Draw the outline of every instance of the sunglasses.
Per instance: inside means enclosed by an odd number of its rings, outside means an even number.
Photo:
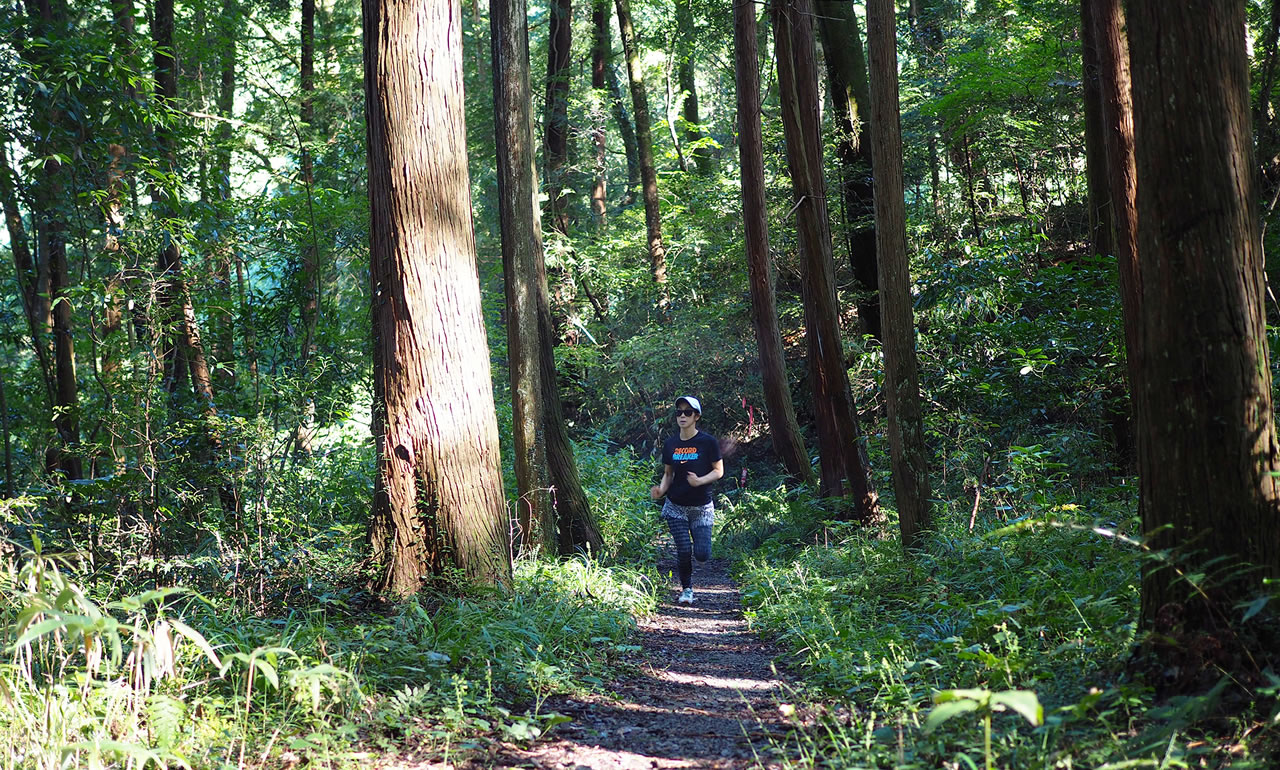
[[[690,417],[696,414],[696,411],[692,409],[676,409],[675,412],[676,416]]]

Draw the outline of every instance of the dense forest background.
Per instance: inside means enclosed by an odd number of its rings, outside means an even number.
[[[733,555],[752,623],[786,648],[824,710],[779,753],[794,765],[960,767],[997,757],[1008,767],[1269,767],[1277,748],[1270,578],[1280,566],[1275,507],[1272,404],[1275,298],[1260,283],[1275,243],[1277,3],[1217,3],[1206,26],[1233,43],[1186,52],[1189,90],[1248,96],[1237,115],[1209,99],[1181,108],[1200,136],[1228,136],[1242,190],[1206,209],[1246,225],[1209,237],[1228,256],[1221,274],[1207,257],[1144,263],[1143,306],[1126,305],[1126,268],[1165,242],[1140,227],[1217,217],[1141,203],[1146,189],[1205,201],[1193,152],[1138,144],[1140,223],[1126,238],[1108,56],[1133,48],[1132,123],[1156,134],[1153,12],[1131,2],[1127,47],[1099,34],[1124,29],[1120,3],[1097,0],[915,0],[903,5],[817,0],[750,6],[754,51],[744,56],[743,8],[703,0],[466,2],[426,61],[457,60],[464,99],[443,122],[465,120],[465,149],[418,136],[467,194],[474,270],[423,269],[476,287],[485,340],[447,376],[453,405],[491,409],[497,438],[495,493],[456,509],[488,521],[500,557],[470,556],[444,502],[415,509],[444,535],[402,551],[381,426],[393,423],[378,306],[389,284],[381,266],[410,230],[379,230],[381,185],[371,126],[389,126],[387,145],[420,122],[368,108],[371,18],[395,20],[395,4],[343,0],[24,1],[0,13],[0,254],[0,433],[4,434],[0,606],[0,767],[336,764],[411,751],[443,761],[496,739],[531,742],[558,722],[540,708],[549,693],[595,686],[626,651],[628,630],[663,594],[653,555],[660,522],[648,498],[675,396],[695,393],[727,459],[717,491],[717,548]],[[503,11],[527,21],[526,101],[502,101]],[[1132,350],[1152,352],[1225,377],[1251,406],[1212,414],[1186,393],[1219,392]],[[540,211],[514,243],[539,245],[530,262],[513,263],[510,167],[526,163]],[[559,395],[548,424],[526,429],[527,344],[547,345],[539,387]],[[1183,383],[1188,432],[1216,437],[1193,453],[1159,420],[1163,382]],[[758,67],[757,135],[743,131],[743,61]],[[539,449],[552,477],[531,483],[535,438],[564,432],[570,453]],[[899,225],[886,225],[882,181],[900,164]],[[528,157],[511,154],[503,120],[528,115]],[[545,324],[510,296],[524,282],[546,293]],[[1218,327],[1253,358],[1235,369],[1216,357]],[[1161,495],[1179,477],[1204,488],[1204,501]],[[1246,288],[1230,304],[1208,289],[1239,273]],[[1239,537],[1225,546],[1186,535],[1201,527]],[[1212,481],[1228,475],[1253,492],[1235,497]],[[796,435],[787,456],[780,397]],[[762,355],[773,323],[778,370]],[[803,123],[806,87],[821,122]],[[892,247],[910,273],[884,271]],[[1233,135],[1203,116],[1235,118]],[[449,346],[419,341],[424,359]],[[761,175],[743,170],[754,146]]]

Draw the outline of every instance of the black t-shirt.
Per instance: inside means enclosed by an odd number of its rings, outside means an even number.
[[[710,472],[715,462],[721,459],[719,444],[716,438],[700,430],[691,439],[683,439],[677,434],[666,440],[663,451],[663,463],[673,468],[673,480],[667,492],[667,498],[674,504],[685,506],[700,506],[711,502],[712,484],[695,487],[689,486],[687,475],[690,471],[701,477]]]

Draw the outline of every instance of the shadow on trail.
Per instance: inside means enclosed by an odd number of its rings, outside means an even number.
[[[556,711],[574,720],[559,727],[548,739],[525,750],[509,745],[489,760],[490,767],[504,767],[621,769],[626,768],[733,768],[768,767],[776,764],[772,749],[791,727],[778,711],[777,700],[786,698],[784,683],[771,665],[776,652],[749,631],[739,606],[739,593],[729,580],[723,561],[714,559],[695,568],[695,605],[675,604],[678,586],[671,586],[655,617],[641,620],[635,642],[641,649],[630,659],[636,672],[609,684],[610,694],[550,698],[543,706],[544,713]]]

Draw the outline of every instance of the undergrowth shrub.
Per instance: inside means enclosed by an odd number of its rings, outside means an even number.
[[[975,537],[951,517],[912,558],[904,556],[897,540],[842,524],[814,521],[811,509],[801,505],[790,522],[782,509],[773,514],[786,529],[741,558],[740,572],[747,614],[753,626],[782,644],[824,699],[848,707],[833,725],[838,735],[802,748],[812,756],[844,752],[848,760],[879,766],[935,767],[961,753],[981,759],[980,740],[955,724],[927,736],[921,730],[933,693],[953,687],[1035,691],[1050,715],[1047,725],[1029,733],[1014,717],[995,718],[996,753],[1016,767],[1030,766],[1028,757],[1048,758],[1082,739],[1079,717],[1071,709],[1091,694],[1101,694],[1097,712],[1119,709],[1121,723],[1131,717],[1130,707],[1145,702],[1145,692],[1122,677],[1123,662],[1135,638],[1139,559],[1137,549],[1096,533],[1093,518],[1124,511],[1115,499],[1110,510],[1060,510],[1037,527],[994,528],[990,523]]]
[[[331,766],[369,742],[389,752],[408,744],[431,753],[500,736],[515,740],[532,739],[564,719],[541,709],[548,695],[598,686],[626,645],[636,615],[653,611],[655,602],[649,578],[640,572],[581,558],[561,562],[519,561],[511,591],[411,599],[382,614],[366,604],[360,611],[339,600],[314,601],[308,609],[258,617],[233,600],[215,604],[180,589],[150,590],[113,601],[98,600],[77,578],[85,574],[80,558],[42,554],[37,547],[9,560],[0,572],[0,643],[13,657],[0,670],[0,768],[88,766],[262,766],[306,760]]]
[[[1256,687],[1245,715],[1233,721],[1218,712],[1229,678],[1208,693],[1160,698],[1147,679],[1130,673],[1135,646],[1140,574],[1145,559],[1165,557],[1145,554],[1131,535],[1139,526],[1130,508],[1131,488],[1096,488],[1079,504],[1058,502],[1008,524],[984,517],[973,534],[957,506],[941,506],[938,527],[919,552],[904,556],[897,538],[823,519],[814,504],[779,493],[756,495],[757,516],[772,522],[773,535],[739,557],[739,574],[750,624],[784,647],[812,690],[796,697],[820,701],[814,726],[791,736],[793,755],[799,765],[878,767],[977,767],[993,755],[1001,766],[1024,768],[1089,767],[1202,767],[1229,761],[1240,767],[1269,767],[1275,739],[1266,737],[1278,687]],[[1247,607],[1224,609],[1247,621],[1267,601],[1262,597]],[[1025,723],[1042,704],[1043,724],[1033,728]],[[990,720],[991,745],[984,745],[983,720]],[[986,704],[1021,708],[993,713]]]

